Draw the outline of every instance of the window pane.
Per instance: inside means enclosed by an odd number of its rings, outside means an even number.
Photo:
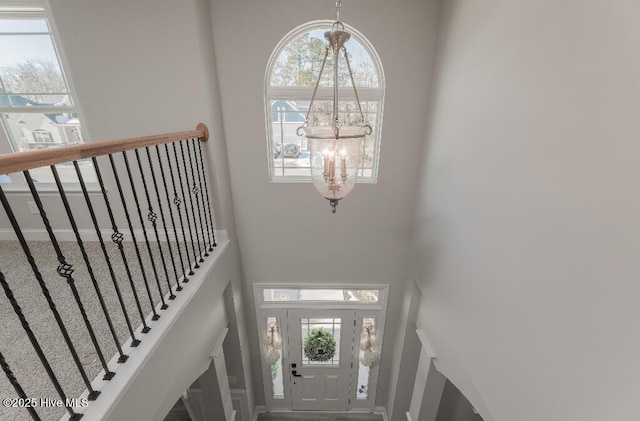
[[[298,136],[297,129],[304,124],[310,101],[275,100],[271,102],[271,138],[273,142],[273,165],[275,177],[288,176],[310,176],[310,155],[308,139],[304,136]],[[376,157],[375,140],[373,136],[366,136],[361,143],[360,163],[358,177],[370,177]],[[309,116],[310,125],[317,126],[331,126],[332,101],[315,101],[312,111]],[[342,125],[360,125],[360,115],[355,101],[342,101],[338,104]],[[361,106],[365,121],[372,126],[376,128],[379,103],[378,101],[362,101]]]
[[[313,366],[340,365],[340,346],[341,318],[334,318],[310,319],[302,318],[300,322],[301,323],[302,345],[302,366]],[[335,353],[331,358],[325,361],[315,361],[308,358],[305,354],[305,343],[309,334],[313,335],[322,332],[329,332],[335,341]]]
[[[0,113],[0,119],[6,130],[12,150],[16,152],[63,147],[84,143],[84,135],[76,114],[72,113]],[[63,182],[75,183],[79,182],[74,166],[70,163],[64,163],[56,166],[60,177]],[[84,181],[88,183],[97,181],[90,158],[78,161]],[[46,167],[30,170],[31,175],[35,182],[42,182],[53,183],[54,179],[50,169]]]
[[[49,30],[45,19],[0,19],[0,33],[47,33]]]
[[[313,87],[318,79],[327,44],[324,34],[330,27],[317,29],[301,35],[293,40],[282,50],[275,63],[271,76],[270,86],[286,86]],[[349,59],[356,87],[379,87],[377,72],[369,54],[361,44],[352,37],[345,45],[349,55]],[[349,77],[344,56],[341,52],[338,61],[338,85],[342,87],[351,87],[352,83]],[[320,87],[333,87],[333,56],[330,50],[322,76]]]
[[[268,72],[268,84],[266,88],[267,128],[270,177],[271,181],[284,182],[311,181],[310,147],[307,137],[297,135],[296,129],[304,124],[311,97],[315,96],[314,106],[309,115],[308,126],[330,126],[334,84],[340,87],[338,118],[342,125],[361,125],[361,120],[353,85],[358,89],[357,95],[361,101],[364,122],[372,127],[373,133],[362,140],[356,183],[374,182],[377,177],[384,85],[382,70],[374,50],[365,38],[353,31],[350,38],[344,45],[347,51],[348,63],[342,50],[336,59],[323,34],[332,29],[332,22],[315,22],[307,25],[286,38],[274,52]],[[337,82],[333,83],[335,69],[337,74]]]
[[[64,93],[68,92],[58,61],[56,53],[50,35],[0,35],[0,76],[4,90],[13,93],[31,93],[35,94],[46,93]]]
[[[274,167],[277,175],[297,175],[310,176],[310,161],[308,141],[305,136],[298,136],[296,131],[304,122],[309,102],[303,103],[299,103],[295,101],[277,100],[271,102],[271,137],[273,140],[273,151]]]
[[[282,365],[282,339],[280,335],[280,322],[278,317],[268,317],[266,321],[266,330],[267,334],[265,338],[265,354],[274,353],[272,354],[278,358],[273,357],[275,361],[270,367],[272,383],[273,399],[284,399],[284,385]],[[268,354],[266,358],[271,358]]]
[[[67,107],[72,106],[70,95],[56,95],[42,94],[40,95],[10,95],[8,96],[11,106],[15,107],[32,106],[45,106],[49,107],[54,106],[65,106]]]
[[[9,137],[12,142],[14,152],[53,147],[67,146],[82,143],[84,143],[83,132],[76,114],[71,113],[2,113],[2,121],[8,132]],[[43,136],[47,136],[50,141],[42,142]],[[48,145],[42,145],[42,143],[48,143]],[[48,133],[48,135],[43,135],[43,133]]]
[[[371,362],[371,358],[379,358],[380,345],[377,341],[375,334],[376,330],[376,318],[362,318],[362,330],[360,340],[360,349],[358,363],[358,380],[356,386],[356,399],[366,399],[368,396],[368,391],[371,367],[373,365]],[[373,353],[374,357],[371,356]]]
[[[0,108],[0,122],[7,136],[8,142],[0,150],[4,153],[57,148],[84,143],[84,135],[76,113],[68,109],[74,105],[64,77],[54,43],[43,11],[37,10],[42,12],[38,16],[20,17],[0,15]],[[78,183],[79,179],[73,163],[62,163],[55,166],[62,183]],[[50,168],[44,167],[28,171],[34,181],[40,183],[54,183],[54,178]],[[90,158],[78,161],[79,168],[85,182],[90,183],[97,182]],[[46,111],[38,112],[38,107],[47,107]],[[19,182],[16,178],[22,177],[14,175],[13,182]]]
[[[263,292],[264,302],[270,302],[293,301],[330,301],[335,302],[352,301],[370,303],[377,303],[379,298],[379,290],[365,290],[351,289],[347,290],[341,289],[277,289],[265,288]]]

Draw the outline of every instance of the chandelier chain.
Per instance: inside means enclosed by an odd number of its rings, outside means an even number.
[[[317,92],[325,66],[328,56],[330,45],[326,45],[328,46],[325,49],[325,54],[320,70],[318,78],[313,91],[312,96],[307,113],[305,119],[305,123],[308,123],[313,104],[316,98]]]
[[[341,1],[342,0],[336,0],[336,21],[340,21],[341,2]]]
[[[345,48],[344,47],[342,48],[345,58],[345,60],[348,71],[352,85],[358,109],[360,115],[361,123],[364,124],[364,116],[355,83],[351,68],[349,59],[348,54]]]

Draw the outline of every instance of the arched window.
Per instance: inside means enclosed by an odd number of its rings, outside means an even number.
[[[334,21],[324,20],[307,23],[293,30],[282,39],[275,49],[268,63],[265,80],[265,103],[270,181],[311,181],[309,147],[306,137],[297,135],[295,130],[304,123],[323,59],[327,43],[323,33],[330,30]],[[373,129],[373,133],[364,139],[359,161],[358,182],[376,183],[380,146],[384,92],[384,77],[381,63],[372,45],[355,29],[345,24],[345,30],[351,34],[351,39],[345,43],[351,65],[358,94],[366,120]],[[333,63],[328,59],[309,118],[321,123],[330,121],[333,93],[332,79]],[[339,61],[339,108],[345,119],[355,118],[358,114],[354,92],[344,61]]]

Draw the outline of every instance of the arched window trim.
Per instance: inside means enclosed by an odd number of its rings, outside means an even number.
[[[313,92],[313,87],[279,87],[270,85],[271,77],[277,60],[287,45],[299,36],[311,31],[319,29],[331,28],[334,22],[333,20],[316,20],[298,26],[285,35],[276,46],[269,59],[267,64],[264,81],[265,105],[265,124],[267,140],[267,150],[269,177],[270,182],[311,182],[311,176],[276,176],[274,165],[274,143],[272,137],[272,129],[271,100],[298,100],[302,98],[310,99]],[[378,77],[378,87],[374,88],[357,87],[359,97],[361,101],[379,101],[376,121],[373,131],[375,150],[375,155],[372,162],[372,175],[368,177],[358,177],[358,183],[377,183],[379,161],[381,146],[385,90],[386,85],[382,63],[374,47],[364,35],[352,26],[344,23],[345,30],[351,34],[354,39],[358,41],[369,55],[371,59]],[[319,87],[316,97],[319,100],[333,100],[333,87]],[[340,100],[355,99],[352,89],[343,88],[340,92]]]

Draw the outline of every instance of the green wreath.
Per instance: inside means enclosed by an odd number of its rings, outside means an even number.
[[[315,361],[324,362],[330,360],[334,357],[336,349],[336,342],[331,332],[320,329],[313,329],[306,337],[304,343],[304,355],[311,361]]]

